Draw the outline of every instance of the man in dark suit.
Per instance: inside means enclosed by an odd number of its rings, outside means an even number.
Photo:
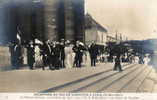
[[[121,61],[121,57],[122,53],[121,44],[117,42],[115,47],[114,50],[115,48],[115,53],[116,55],[114,69],[112,70],[117,70],[117,68],[118,68],[120,72],[124,70],[122,70]]]
[[[20,66],[22,66],[22,54],[21,50],[22,48],[20,44],[16,43],[10,43],[9,45],[10,49],[9,47],[11,55],[11,64],[13,67],[13,69],[19,69]]]
[[[96,66],[96,62],[98,53],[98,48],[96,44],[94,43],[96,42],[93,42],[90,47],[89,50],[91,61],[91,66]]]
[[[115,59],[115,60],[114,70],[118,70],[116,69],[118,68],[120,72],[123,71],[121,65],[120,55],[117,55]]]
[[[60,46],[59,42],[56,42],[55,45],[54,49],[53,47],[55,59],[53,60],[55,60],[54,63],[55,69],[59,70],[58,69],[60,68],[61,64],[61,58],[60,60],[61,54]]]
[[[49,60],[50,54],[50,50],[49,45],[45,42],[47,41],[43,41],[43,45],[42,43],[39,47],[40,47],[40,54],[42,57],[43,64],[42,69],[45,70],[45,67],[49,65],[50,61]]]
[[[65,68],[65,61],[64,63],[65,59],[65,49],[64,51],[65,45],[65,40],[63,39],[61,39],[60,46],[60,56],[61,64],[61,68]]]
[[[27,47],[27,51],[28,63],[30,69],[33,70],[34,65],[35,61],[35,53],[34,49],[35,49],[33,42],[34,41],[30,41],[28,45],[25,47]]]
[[[83,53],[83,49],[81,45],[79,43],[81,42],[77,41],[76,40],[76,44],[73,48],[74,54],[75,52],[74,65],[77,65],[75,66],[80,68],[81,66]]]
[[[14,69],[16,65],[16,57],[14,49],[16,45],[15,43],[10,42],[9,45],[9,49],[11,56],[11,64],[13,67]]]
[[[60,46],[58,42],[52,42],[50,45],[51,49],[50,62],[50,67],[51,71],[53,69],[59,69],[60,65]]]

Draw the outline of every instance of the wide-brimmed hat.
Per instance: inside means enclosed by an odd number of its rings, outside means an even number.
[[[68,40],[66,40],[65,43],[67,45],[71,44],[72,43]]]
[[[79,41],[79,45],[85,46],[84,45],[84,43],[80,42]]]

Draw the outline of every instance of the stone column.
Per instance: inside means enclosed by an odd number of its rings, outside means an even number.
[[[58,36],[57,31],[58,27],[57,26],[57,12],[58,4],[59,0],[44,0],[44,7],[45,21],[45,35],[44,36],[45,40],[49,40],[47,39],[51,40],[55,40],[54,41],[58,40]]]
[[[72,4],[72,0],[64,0],[65,14],[65,39],[68,40],[72,40],[70,41],[74,40],[75,33],[74,32],[74,17]]]
[[[84,25],[85,27],[85,22],[84,7],[84,0],[72,0],[73,2],[73,6],[74,20],[74,25],[75,35],[75,39],[80,41],[85,42],[85,30]]]
[[[45,22],[45,18],[43,17],[45,17],[44,10],[44,3],[42,2],[34,2],[34,3],[33,7],[34,5],[33,9],[34,7],[35,19],[34,17],[35,23],[35,30],[36,28],[35,34],[36,38],[40,39],[38,40],[43,40],[43,38],[45,35],[45,24],[44,26]]]

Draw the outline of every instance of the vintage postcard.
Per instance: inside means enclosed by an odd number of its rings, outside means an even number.
[[[18,97],[14,100],[24,99],[22,100],[59,99],[80,99],[81,95],[85,99],[136,100],[148,100],[149,97],[153,100],[157,100],[157,74],[157,4],[157,0],[0,0],[0,100],[9,100],[13,97]]]

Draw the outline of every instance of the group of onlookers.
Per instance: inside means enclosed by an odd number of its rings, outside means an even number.
[[[38,45],[40,49],[40,54],[42,57],[43,64],[42,69],[44,70],[47,65],[51,71],[53,69],[58,69],[68,67],[75,67],[79,68],[82,67],[83,59],[84,54],[87,57],[86,52],[89,51],[91,66],[96,66],[97,57],[98,53],[98,48],[95,42],[92,42],[90,46],[85,46],[82,42],[78,41],[77,41],[73,43],[71,41],[62,39],[61,40],[60,42],[52,41],[48,41],[50,40],[41,43],[41,44]],[[32,67],[29,68],[32,69]]]
[[[121,62],[126,62],[144,64],[149,62],[149,57],[140,56],[130,55],[126,55],[116,52],[117,53],[113,56],[110,56],[102,53],[101,54],[98,46],[94,41],[89,45],[87,46],[83,43],[79,41],[72,42],[72,41],[62,39],[59,41],[50,41],[50,40],[39,42],[41,43],[35,43],[35,44],[31,41],[27,44],[24,46],[27,48],[27,52],[28,58],[27,62],[30,69],[34,69],[35,63],[36,63],[34,54],[35,55],[36,54],[35,50],[35,46],[39,48],[39,52],[41,59],[42,63],[41,66],[44,71],[45,69],[45,67],[49,67],[50,70],[64,68],[70,68],[75,67],[80,68],[84,65],[81,64],[85,62],[83,58],[85,56],[90,58],[90,65],[92,66],[96,66],[96,63],[100,61],[101,62],[115,62],[114,69],[115,70],[123,71],[122,70]],[[17,66],[17,69],[20,67],[16,65],[20,62],[22,56],[15,57],[13,56],[15,55],[10,55],[14,57],[12,60],[12,61],[14,65],[12,66]],[[19,53],[19,55],[22,55],[18,52],[20,52],[20,44],[15,44],[17,45],[11,46],[13,48],[11,52],[16,52],[11,54]],[[88,53],[89,55],[89,56],[87,55]]]

